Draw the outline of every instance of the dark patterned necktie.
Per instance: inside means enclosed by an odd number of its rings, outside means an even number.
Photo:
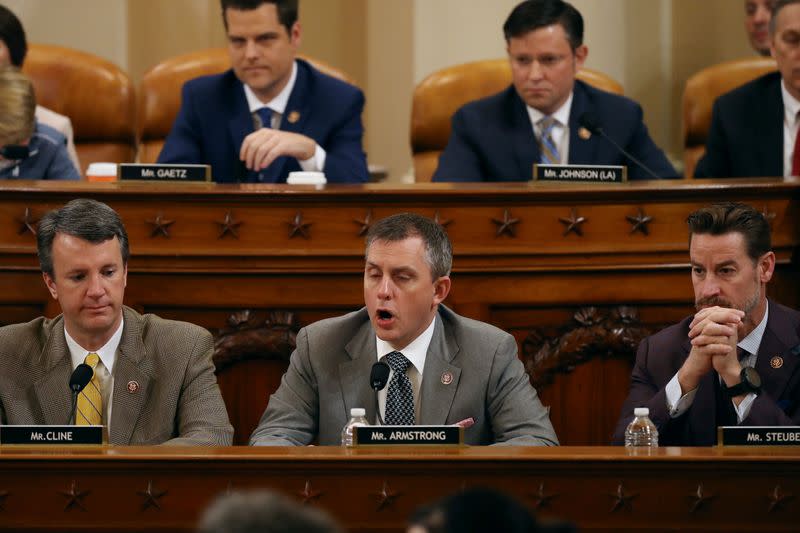
[[[388,387],[385,411],[385,424],[390,425],[414,425],[415,419],[413,393],[411,383],[406,373],[407,369],[411,366],[411,362],[400,352],[395,351],[386,355],[386,360],[393,371],[393,375]]]

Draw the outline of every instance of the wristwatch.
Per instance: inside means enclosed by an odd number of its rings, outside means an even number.
[[[741,369],[740,378],[741,382],[731,387],[725,387],[723,382],[723,391],[730,397],[735,397],[744,394],[751,393],[759,394],[761,390],[761,378],[754,368],[749,367],[745,367]]]

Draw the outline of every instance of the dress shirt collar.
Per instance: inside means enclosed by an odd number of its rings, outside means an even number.
[[[786,90],[785,81],[781,80],[781,90],[784,108],[785,118],[786,124],[792,127],[797,123],[798,113],[800,113],[800,102]]]
[[[739,347],[745,350],[750,354],[757,355],[767,324],[769,312],[769,303],[767,302],[766,310],[761,322],[743,339],[737,343]]]
[[[110,374],[112,373],[117,351],[120,343],[124,324],[124,319],[123,317],[118,328],[105,345],[98,350],[92,351],[86,349],[80,346],[70,335],[65,328],[64,331],[67,345],[69,349],[72,362],[72,368],[75,369],[79,364],[83,363],[88,353],[97,353],[101,361]]]
[[[283,115],[288,104],[288,101],[295,84],[297,76],[297,64],[295,60],[292,66],[292,70],[290,78],[288,82],[281,92],[274,98],[270,101],[265,103],[261,101],[247,84],[243,84],[244,90],[248,105],[251,114],[256,112],[263,107],[267,107],[274,113]]]
[[[557,122],[557,124],[563,127],[568,127],[574,92],[571,92],[568,98],[562,106],[551,115],[546,115],[534,108],[526,105],[529,117],[535,128],[538,128],[538,122],[547,116],[552,116]]]
[[[435,315],[427,329],[408,345],[404,348],[400,350],[396,350],[387,342],[382,340],[376,336],[377,344],[377,359],[379,360],[389,353],[396,351],[400,351],[413,365],[422,376],[428,348],[431,342],[434,331],[436,320]]]

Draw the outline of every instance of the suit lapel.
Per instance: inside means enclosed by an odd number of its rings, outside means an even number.
[[[753,131],[757,133],[758,142],[754,143],[754,147],[758,150],[758,157],[761,161],[759,167],[764,169],[767,176],[782,176],[784,172],[783,165],[783,137],[784,109],[780,86],[780,75],[776,74],[773,81],[770,85],[768,91],[772,96],[760,100],[761,107],[755,117],[757,122]]]
[[[572,106],[571,106],[569,122],[569,149],[568,160],[569,164],[584,164],[588,162],[598,161],[596,154],[598,140],[594,134],[587,139],[581,138],[578,134],[581,128],[579,124],[579,119],[584,113],[593,111],[592,104],[579,81],[576,81],[574,86]]]
[[[69,384],[72,368],[71,358],[64,333],[62,320],[55,320],[52,324],[47,342],[40,356],[39,367],[44,369],[44,374],[34,382],[34,389],[42,412],[44,424],[53,425],[64,425],[71,410],[71,394]]]
[[[798,357],[789,350],[800,344],[800,340],[796,330],[796,326],[793,327],[785,313],[777,306],[768,301],[769,309],[769,316],[767,326],[759,348],[755,367],[762,381],[762,389],[777,402],[780,398],[794,372],[798,364]],[[783,361],[778,369],[773,367],[773,357],[776,361]]]
[[[527,181],[533,178],[533,165],[539,162],[540,154],[538,143],[534,133],[526,106],[512,86],[509,97],[511,102],[508,110],[510,114],[509,121],[512,126],[512,137],[513,149],[519,172],[518,176],[508,176],[507,179],[517,178],[521,175]]]
[[[441,425],[446,423],[460,380],[461,368],[451,364],[459,350],[456,340],[445,331],[442,316],[437,314],[432,338],[426,356],[420,395],[420,418],[419,423],[425,425]]]
[[[349,418],[350,409],[356,407],[364,407],[366,411],[367,421],[377,420],[377,396],[370,387],[369,381],[372,365],[377,362],[377,356],[375,334],[368,318],[354,337],[345,347],[350,359],[339,364],[339,379],[342,392],[345,411],[345,418]],[[336,410],[331,405],[330,410]]]
[[[230,118],[228,122],[228,129],[234,152],[233,156],[234,166],[231,175],[238,176],[251,182],[256,180],[256,174],[247,170],[239,160],[239,154],[245,137],[254,131],[253,119],[248,106],[243,87],[241,82],[237,82],[234,87],[231,103]],[[240,171],[244,167],[244,172]]]
[[[125,445],[130,444],[133,433],[155,380],[152,369],[148,365],[149,360],[143,342],[138,316],[128,309],[124,307],[124,326],[118,352],[119,354],[114,366],[114,383],[112,416],[109,439],[112,444]],[[129,392],[128,385],[135,381],[139,387],[135,392]]]

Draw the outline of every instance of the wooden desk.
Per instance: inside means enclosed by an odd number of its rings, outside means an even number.
[[[231,489],[269,487],[325,509],[353,531],[400,531],[412,510],[465,487],[480,485],[500,488],[526,503],[542,517],[558,517],[576,522],[584,531],[712,530],[717,531],[796,531],[800,520],[800,454],[797,449],[743,450],[660,448],[650,456],[632,456],[623,448],[502,448],[351,450],[338,448],[212,449],[182,448],[122,448],[81,451],[13,449],[0,449],[0,530],[31,531],[191,531],[200,513],[215,495]]]
[[[38,267],[32,230],[44,212],[82,195],[107,202],[121,214],[129,234],[132,251],[125,302],[141,311],[194,322],[218,333],[233,313],[249,308],[252,320],[264,322],[269,313],[300,325],[362,307],[363,229],[377,219],[404,210],[437,218],[448,230],[455,252],[452,292],[446,303],[462,314],[492,323],[514,334],[545,404],[552,405],[551,417],[562,444],[607,444],[627,389],[632,357],[639,338],[691,313],[693,298],[689,274],[685,218],[692,210],[715,201],[730,200],[749,202],[770,215],[778,265],[768,293],[783,304],[799,307],[800,285],[795,253],[800,239],[800,179],[781,179],[633,182],[619,186],[575,186],[512,184],[447,184],[332,186],[320,190],[299,186],[193,184],[181,187],[170,185],[63,182],[5,182],[0,185],[0,323],[18,322],[60,312],[45,290]],[[263,410],[268,392],[259,392],[259,402],[243,401],[249,412],[236,439],[247,439],[247,427]],[[237,382],[225,383],[222,391],[248,388]]]

